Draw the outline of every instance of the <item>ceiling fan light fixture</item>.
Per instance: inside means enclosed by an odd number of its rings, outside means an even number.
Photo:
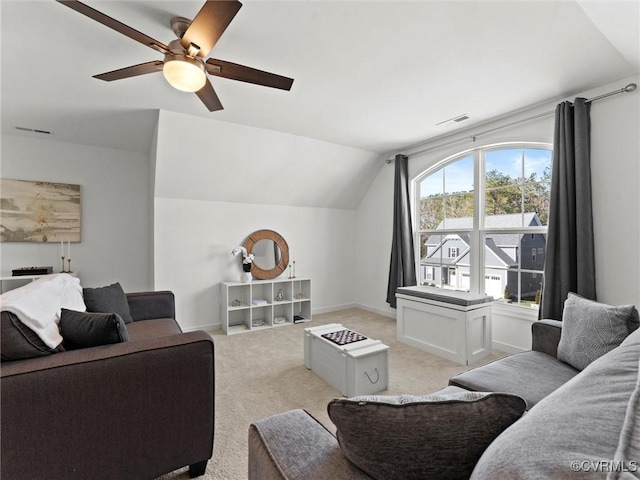
[[[179,90],[187,92],[197,92],[206,85],[206,76],[203,63],[186,55],[166,55],[163,67],[163,75],[170,85]]]

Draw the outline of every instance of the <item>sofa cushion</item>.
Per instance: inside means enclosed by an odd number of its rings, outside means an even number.
[[[478,463],[471,478],[475,480],[496,479],[565,478],[600,479],[604,477],[602,470],[597,471],[589,466],[614,459],[629,401],[636,385],[640,352],[640,331],[635,331],[620,346],[593,362],[579,374],[541,401],[522,418],[501,434],[487,449]],[[582,470],[578,472],[572,471],[572,466]],[[584,462],[576,466],[575,461]]]
[[[133,321],[126,295],[119,283],[115,283],[108,286],[96,288],[83,288],[84,301],[89,312],[104,313],[117,313],[125,323],[129,323]]]
[[[67,350],[72,350],[129,341],[128,333],[123,320],[117,313],[101,313],[81,312],[65,309],[61,309],[60,330],[63,337],[63,344]]]
[[[630,332],[631,328],[630,323],[634,317],[635,308],[633,305],[613,306],[593,301],[570,292],[564,306],[562,322],[563,326],[560,341],[558,347],[558,359],[571,365],[577,369],[582,370],[593,361],[620,345]]]
[[[156,319],[140,321],[136,321],[128,324],[126,326],[131,341],[135,341],[143,339],[163,337],[182,333],[180,328],[175,319],[169,318],[163,319]]]
[[[526,407],[524,400],[514,395],[477,392],[465,392],[445,395],[409,396],[362,396],[349,399],[335,399],[328,404],[329,416],[337,428],[337,437],[345,457],[361,469],[376,479],[400,478],[404,480],[417,479],[467,479],[471,473],[475,464],[489,444],[506,428],[521,417]]]
[[[455,376],[449,380],[449,384],[476,391],[487,391],[511,393],[521,397],[526,401],[528,410],[552,392],[572,378],[578,373],[576,369],[544,353],[536,351],[526,351],[528,352],[517,353]]]
[[[31,358],[53,354],[65,350],[62,344],[55,348],[50,348],[42,341],[38,335],[20,321],[14,313],[2,311],[0,315],[0,357],[2,362]]]

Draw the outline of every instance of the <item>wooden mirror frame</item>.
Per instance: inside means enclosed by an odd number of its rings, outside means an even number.
[[[289,260],[289,250],[288,245],[282,236],[273,230],[263,229],[254,232],[248,236],[244,243],[244,246],[248,254],[252,253],[253,248],[258,241],[263,240],[272,240],[280,249],[281,254],[279,263],[274,268],[267,270],[262,268],[255,263],[252,263],[251,274],[258,279],[272,279],[277,277],[286,270]]]

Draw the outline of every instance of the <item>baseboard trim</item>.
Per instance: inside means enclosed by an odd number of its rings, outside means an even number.
[[[182,331],[185,333],[202,330],[205,331],[210,331],[219,330],[221,329],[221,325],[222,324],[218,323],[216,324],[212,324],[200,325],[188,327],[181,327]]]
[[[501,351],[507,353],[511,354],[524,352],[528,350],[516,346],[501,342],[493,340],[492,343],[492,349]]]
[[[318,308],[312,310],[312,315],[319,314],[330,313],[351,308],[356,308],[360,305],[353,303],[350,304],[346,304],[327,307]]]
[[[362,304],[355,304],[356,307],[374,313],[390,318],[397,320],[397,314],[395,310],[393,311],[389,311],[366,305]]]

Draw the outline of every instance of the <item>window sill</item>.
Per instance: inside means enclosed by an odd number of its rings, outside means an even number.
[[[492,313],[502,315],[532,322],[537,321],[539,310],[538,306],[533,307],[531,306],[525,306],[517,304],[504,302],[505,301],[497,300],[492,305]]]

